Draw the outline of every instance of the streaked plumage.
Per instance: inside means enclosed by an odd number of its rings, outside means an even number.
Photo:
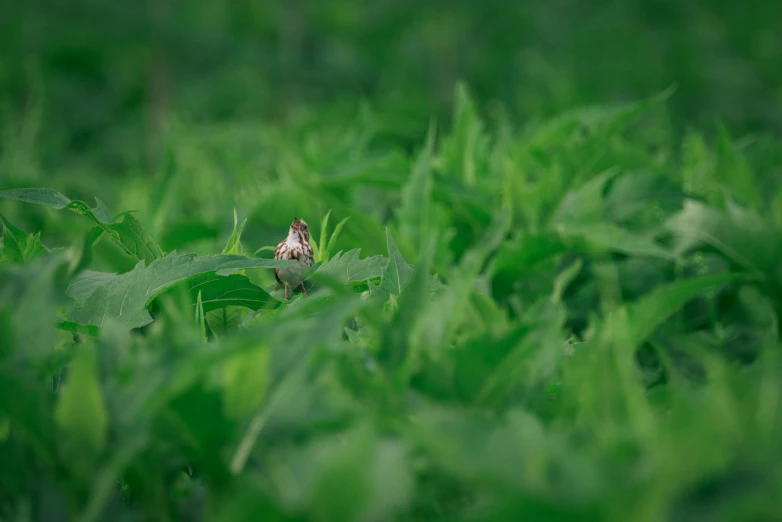
[[[294,217],[287,236],[277,247],[274,254],[274,260],[285,260],[294,259],[298,261],[287,266],[274,269],[274,274],[278,284],[276,288],[285,286],[285,299],[289,299],[289,289],[301,285],[302,293],[307,294],[303,283],[309,270],[313,263],[313,251],[309,241],[310,237],[307,223]]]

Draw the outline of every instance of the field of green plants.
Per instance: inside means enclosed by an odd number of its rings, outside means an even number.
[[[446,521],[771,522],[782,518],[782,144],[772,133],[774,112],[723,125],[687,125],[681,99],[699,99],[691,82],[620,102],[585,80],[571,87],[596,103],[557,103],[506,111],[462,81],[449,86],[448,110],[409,101],[411,120],[388,106],[388,98],[344,95],[338,104],[311,99],[282,119],[222,118],[213,106],[206,116],[171,117],[150,147],[120,125],[83,150],[66,123],[35,96],[7,122],[0,170],[0,521],[303,521],[324,522]],[[308,222],[316,257],[302,293],[295,289],[287,302],[273,277],[273,253],[295,216]],[[129,161],[122,142],[157,151],[144,161]],[[472,69],[479,91],[493,87]],[[485,52],[501,48],[503,42],[481,41]],[[348,18],[319,23],[336,31]],[[73,93],[60,84],[49,91],[67,97]]]

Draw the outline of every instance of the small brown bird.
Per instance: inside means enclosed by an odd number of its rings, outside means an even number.
[[[306,295],[306,291],[303,283],[309,270],[313,263],[313,250],[309,242],[310,237],[308,227],[305,221],[295,218],[290,226],[288,235],[277,247],[274,254],[274,260],[287,260],[294,259],[298,261],[283,267],[274,269],[275,278],[279,284],[274,288],[277,290],[283,284],[285,288],[285,299],[289,300],[289,289],[301,285],[302,292]]]

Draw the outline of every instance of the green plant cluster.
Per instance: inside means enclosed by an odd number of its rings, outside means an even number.
[[[153,179],[138,177],[115,200],[139,211],[115,213],[97,197],[95,206],[45,187],[0,190],[3,235],[0,262],[0,521],[175,521],[311,520],[321,522],[575,520],[614,521],[776,521],[782,511],[782,346],[782,192],[777,174],[782,145],[770,139],[736,141],[723,130],[711,141],[694,132],[675,144],[654,116],[670,93],[636,103],[583,108],[521,129],[506,124],[489,129],[464,88],[458,89],[452,125],[432,128],[414,152],[378,145],[370,107],[348,124],[326,118],[257,137],[271,153],[260,156],[235,137],[251,135],[241,124],[214,127],[210,143],[227,144],[210,164],[198,129],[183,129],[169,145],[167,166]],[[272,252],[294,215],[309,221],[317,256],[307,282],[308,296],[297,292],[286,302],[274,288]],[[222,181],[221,163],[253,165]],[[232,189],[239,212],[225,204]]]

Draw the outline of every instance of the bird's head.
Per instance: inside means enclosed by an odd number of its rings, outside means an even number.
[[[290,227],[289,235],[293,236],[294,235],[299,236],[303,242],[309,242],[310,235],[309,234],[308,226],[306,222],[296,217],[294,217],[293,221]]]

